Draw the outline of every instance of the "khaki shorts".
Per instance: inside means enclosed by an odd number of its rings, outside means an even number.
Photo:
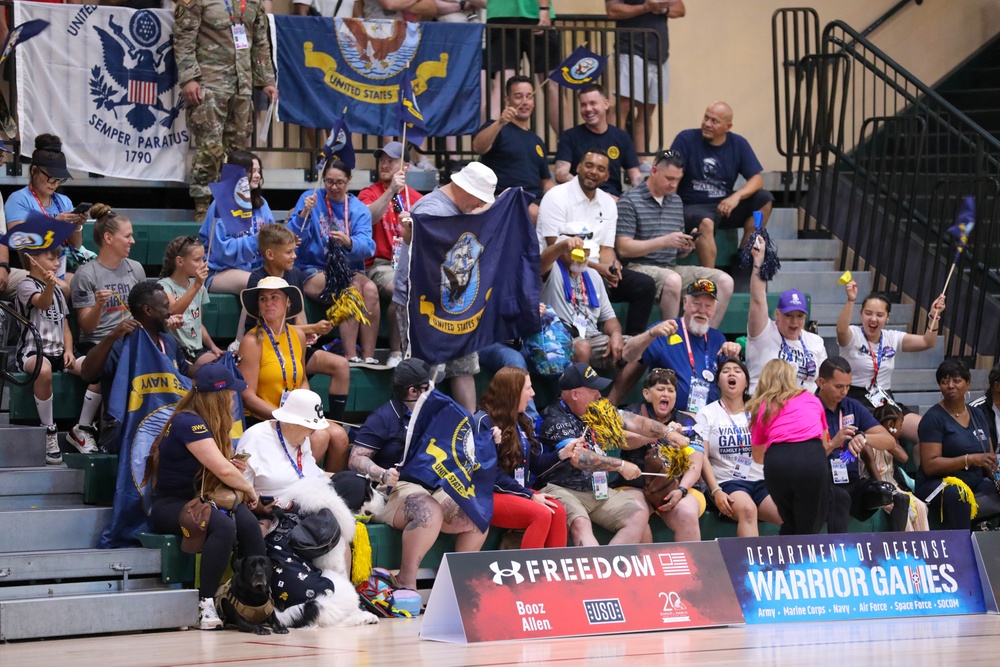
[[[480,372],[478,353],[472,353],[440,365],[436,366],[436,383],[442,380],[442,372],[444,379],[465,376],[474,376]],[[406,307],[393,301],[392,306],[395,310],[403,348],[407,350],[408,344],[407,330],[408,326],[408,315]]]
[[[613,532],[617,533],[631,516],[636,512],[644,512],[647,517],[648,511],[633,500],[628,494],[616,489],[609,489],[609,497],[605,500],[596,500],[592,492],[577,491],[549,483],[541,491],[558,499],[566,509],[568,527],[576,518],[588,518],[593,523]]]
[[[399,481],[388,496],[384,509],[372,518],[374,522],[392,526],[397,512],[403,505],[407,497],[415,495],[429,496],[441,504],[450,498],[444,490],[439,488],[432,493],[419,484],[403,481]]]
[[[701,266],[687,265],[676,265],[670,268],[651,265],[629,263],[628,268],[653,278],[656,285],[655,299],[660,300],[664,283],[669,275],[675,273],[679,275],[682,281],[680,294],[684,295],[687,286],[700,279],[710,279],[718,285],[720,279],[725,273],[719,270]]]
[[[593,367],[605,369],[614,367],[609,357],[607,357],[607,349],[610,338],[607,334],[587,334],[586,339],[591,348],[591,352],[589,364]],[[632,337],[626,335],[622,338],[626,344]]]
[[[371,267],[365,270],[365,275],[377,286],[380,297],[385,298],[392,295],[387,292],[387,287],[391,287],[395,274],[395,269],[393,269],[390,261],[383,259],[375,259]]]

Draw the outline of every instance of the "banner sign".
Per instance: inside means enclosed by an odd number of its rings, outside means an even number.
[[[725,565],[716,542],[677,543],[462,553],[446,553],[439,569],[421,627],[421,638],[452,642],[472,642],[582,636],[741,624],[744,620],[731,584],[723,574]]]
[[[719,545],[747,623],[767,623],[968,614],[986,612],[983,590],[969,533],[965,531],[934,531],[914,533],[882,533],[718,539]]]
[[[402,78],[407,75],[429,136],[448,136],[474,133],[479,125],[483,26],[479,24],[431,23],[274,15],[280,99],[277,113],[280,120],[308,127],[330,128],[346,114],[347,121],[354,133],[385,136],[402,134],[402,126],[398,119]]]
[[[18,110],[22,142],[28,153],[39,134],[50,133],[60,136],[69,168],[107,176],[156,181],[184,181],[189,137],[177,80],[172,34],[174,24],[172,11],[20,2],[14,6],[16,24],[40,18],[52,24],[46,31],[19,46],[17,58]]]
[[[994,531],[972,532],[972,537],[980,578],[983,583],[984,593],[987,609],[992,613],[1000,613],[998,602],[1000,598],[1000,532]]]

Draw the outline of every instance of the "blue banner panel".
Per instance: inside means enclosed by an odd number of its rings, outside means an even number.
[[[767,623],[968,614],[986,612],[983,590],[969,533],[965,531],[937,531],[916,533],[880,533],[719,539],[719,545],[747,623]]]

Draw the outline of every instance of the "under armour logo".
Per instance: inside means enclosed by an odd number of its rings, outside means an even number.
[[[521,584],[524,580],[524,576],[519,573],[521,566],[519,562],[510,562],[511,567],[507,569],[501,569],[496,561],[490,563],[490,568],[495,574],[493,578],[494,583],[498,585],[503,585],[504,581],[504,577],[513,577],[516,584]]]

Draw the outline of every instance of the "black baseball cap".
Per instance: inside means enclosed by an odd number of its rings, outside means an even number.
[[[429,365],[426,361],[412,357],[401,361],[394,370],[393,379],[393,383],[394,387],[405,388],[416,386],[431,381],[435,374],[435,367]]]
[[[565,369],[559,381],[559,391],[565,391],[583,387],[603,391],[611,385],[612,380],[599,376],[595,370],[586,363],[574,363]]]
[[[217,363],[209,363],[199,368],[193,379],[193,384],[198,391],[205,393],[225,390],[242,391],[247,388],[246,382],[238,378],[224,365]]]

